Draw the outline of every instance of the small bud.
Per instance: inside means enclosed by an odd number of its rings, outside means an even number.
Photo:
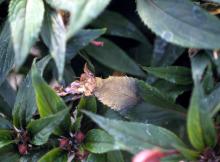
[[[76,159],[80,160],[84,160],[88,157],[89,153],[89,152],[85,150],[80,150],[82,151],[78,150],[76,153]]]
[[[75,133],[75,138],[78,143],[82,143],[85,138],[85,135],[81,132],[80,131]]]
[[[92,42],[91,40],[91,44],[97,47],[101,47],[104,46],[104,42],[98,41],[93,40]]]
[[[25,144],[19,144],[18,147],[19,153],[22,155],[26,155],[28,152],[28,146]]]
[[[63,138],[61,139],[60,140],[59,147],[64,150],[66,150],[70,151],[71,149],[71,141],[67,138]]]

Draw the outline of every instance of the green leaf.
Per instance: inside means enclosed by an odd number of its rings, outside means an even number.
[[[191,143],[197,150],[202,151],[206,146],[213,147],[215,146],[217,139],[216,133],[213,121],[212,122],[211,116],[207,109],[202,102],[202,99],[205,98],[200,86],[198,85],[196,85],[193,92],[191,99],[190,106],[188,113],[187,124],[188,135]]]
[[[9,19],[13,44],[15,55],[15,63],[18,69],[21,65],[22,65],[29,52],[30,49],[37,39],[40,31],[41,25],[43,21],[44,11],[44,5],[42,0],[31,0],[33,1],[25,0],[12,0],[10,1],[9,10]]]
[[[13,135],[12,137],[13,132],[9,130],[7,130],[1,129],[0,132],[0,148],[1,148],[10,144],[14,142],[13,139]]]
[[[127,109],[119,113],[127,120],[135,122],[139,122],[148,124],[152,124],[166,128],[174,132],[181,137],[185,136],[185,131],[184,133],[186,120],[179,112],[171,111],[162,108],[145,102],[141,102],[139,103],[133,107]]]
[[[97,107],[96,98],[92,96],[90,97],[83,97],[81,98],[79,103],[77,107],[78,107],[78,110],[86,110],[96,113],[97,109]]]
[[[206,72],[205,72],[203,81],[202,83],[205,93],[208,94],[213,90],[215,85],[215,81],[213,75],[214,77],[211,64],[209,64],[209,65]]]
[[[174,45],[174,44],[169,43],[166,41],[158,37],[156,37],[154,44],[154,48],[151,63],[152,66],[168,66],[172,64],[184,53],[185,49],[179,46]]]
[[[185,111],[183,107],[174,103],[173,102],[171,99],[161,92],[156,88],[148,84],[143,81],[138,81],[137,84],[138,88],[138,92],[142,99],[146,102],[151,104],[168,110],[173,111],[180,114],[184,117],[185,115]]]
[[[158,80],[151,85],[155,87],[158,89],[164,94],[165,94],[175,102],[176,98],[183,93],[187,91],[191,90],[192,86],[193,85],[180,85],[174,84],[170,82],[163,80]]]
[[[98,16],[107,6],[110,2],[112,0],[101,0],[103,1],[97,0],[90,1],[86,0],[76,0],[78,1],[74,1],[74,10],[71,10],[70,13],[71,13],[70,22],[68,28],[68,38],[72,37],[74,35],[81,29],[88,24]]]
[[[31,73],[32,72],[29,72],[26,77],[23,81],[20,86],[16,97],[16,101],[14,106],[12,114],[13,114],[13,124],[18,128],[24,128],[26,125],[31,119],[34,113],[36,112],[37,108],[34,89],[32,84]],[[40,71],[40,75],[43,75],[43,72],[46,66],[51,59],[51,57],[50,56],[46,56],[38,62],[37,63],[36,65],[38,70]]]
[[[89,112],[83,111],[87,116],[88,116],[102,128],[112,136],[117,142],[121,144],[120,147],[123,146],[125,150],[127,150],[133,153],[136,153],[142,150],[147,148],[160,147],[166,149],[172,149],[175,144],[182,145],[180,146],[184,145],[182,142],[176,135],[169,131],[161,127],[155,126],[150,124],[146,124],[133,122],[128,122],[124,121],[107,119]]]
[[[165,67],[143,67],[144,70],[148,72],[148,73],[153,75],[157,77],[168,81],[172,83],[183,85],[187,85],[192,83],[191,74],[190,69],[184,67],[176,66],[169,66]]]
[[[189,160],[193,160],[197,159],[200,154],[199,152],[195,151],[185,147],[179,146],[176,145],[175,148],[183,155]]]
[[[159,0],[137,0],[137,10],[144,23],[153,31],[167,41],[183,46],[188,47],[200,48],[207,49],[215,49],[220,47],[219,43],[220,39],[217,34],[220,33],[220,22],[218,18],[210,14],[189,0],[181,1]]]
[[[39,74],[35,66],[36,65],[33,65],[32,70],[32,81],[35,92],[37,107],[38,107],[38,111],[41,117],[46,117],[50,115],[54,114],[62,110],[67,108],[66,104],[64,102],[56,93],[43,79]],[[56,133],[61,134],[64,130],[64,132],[68,132],[70,127],[70,115],[67,115],[67,116],[56,131]]]
[[[45,144],[48,140],[49,137],[53,132],[56,127],[60,125],[60,124],[65,118],[69,112],[69,109],[67,108],[64,109],[59,112],[55,113],[57,114],[50,115],[46,117],[41,118],[30,122],[27,127],[29,133],[31,134],[32,138],[32,143],[36,145],[41,145]]]
[[[21,162],[19,161],[20,155],[18,153],[12,152],[8,152],[6,153],[0,154],[0,158],[2,161],[11,162]]]
[[[56,162],[54,161],[59,162],[66,162],[67,160],[67,153],[66,153],[62,150],[59,148],[55,148],[51,150],[42,157],[40,158],[38,162]]]
[[[107,158],[108,162],[124,162],[123,156],[121,152],[119,151],[112,151],[107,153]]]
[[[6,21],[0,35],[0,85],[2,84],[10,70],[11,70],[14,63],[14,53],[12,44],[11,39],[11,34],[10,27],[8,21]]]
[[[15,103],[15,99],[16,95],[15,92],[10,85],[6,79],[0,86],[0,112],[2,113],[10,119],[11,119],[12,115],[12,111],[14,103]]]
[[[10,121],[9,121],[3,117],[0,117],[0,129],[12,129],[13,127]]]
[[[200,54],[199,52],[196,56],[192,57],[191,56],[192,76],[193,80],[196,85],[198,81],[199,83],[202,80],[204,72],[206,68],[210,63],[210,60],[205,53],[201,52]]]
[[[6,0],[0,0],[0,4],[4,2]]]
[[[117,145],[112,137],[104,131],[99,129],[94,129],[92,130],[91,130],[87,133],[84,144],[84,148],[90,152],[95,153],[104,153],[109,151],[116,150],[120,149]]]
[[[69,39],[67,43],[66,56],[66,58],[68,61],[75,57],[78,51],[89,44],[91,41],[97,38],[106,32],[106,28],[101,28],[103,29],[91,29],[81,30],[74,36]]]
[[[87,159],[86,162],[107,162],[107,158],[105,154],[90,154]]]
[[[110,41],[109,41],[106,39],[102,38],[98,40],[104,42],[104,46],[102,47],[87,46],[86,50],[88,54],[99,62],[106,66],[115,70],[123,72],[134,75],[141,76],[145,76],[145,75],[136,63],[121,49],[116,45]]]
[[[59,77],[59,81],[62,78],[65,64],[65,60],[66,40],[66,29],[61,16],[58,12],[54,10],[47,6],[44,18],[44,22],[42,28],[41,35],[44,42],[46,44],[50,51],[50,53],[54,60],[56,64],[58,71]]]
[[[107,32],[106,34],[128,38],[134,39],[141,42],[145,44],[145,46],[150,44],[148,41],[138,28],[130,21],[122,15],[119,14],[119,13],[111,11],[105,11],[94,21],[93,21],[91,25],[97,28],[107,27]]]
[[[207,106],[208,106],[210,114],[213,116],[219,112],[220,110],[220,94],[219,96],[220,92],[220,85],[217,85],[211,93],[207,96],[206,97],[204,100],[204,104]]]

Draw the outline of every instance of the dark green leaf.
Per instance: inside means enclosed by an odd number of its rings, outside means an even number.
[[[170,82],[163,80],[157,80],[157,81],[153,83],[153,86],[160,90],[163,94],[165,94],[175,102],[176,98],[180,95],[186,91],[187,91],[191,90],[192,86],[193,85],[180,85],[174,84]]]
[[[108,162],[124,162],[123,156],[121,152],[119,151],[111,151],[113,152],[108,152],[107,154],[107,158]]]
[[[167,42],[164,40],[158,37],[157,37],[154,44],[153,57],[152,55],[151,65],[154,66],[168,66],[172,64],[182,55],[185,50],[184,48],[177,46]]]
[[[6,162],[21,162],[19,161],[20,155],[18,153],[12,152],[8,152],[6,153],[0,154],[0,157],[1,161]]]
[[[186,136],[184,131],[182,130],[185,130],[185,125],[186,121],[185,118],[183,118],[182,114],[167,110],[151,104],[145,102],[141,102],[136,105],[135,106],[120,112],[121,115],[126,119],[130,121],[137,122],[139,122],[149,124],[153,124],[171,130],[177,134],[181,137],[185,137]]]
[[[87,159],[86,162],[107,162],[107,158],[105,154],[90,154]]]
[[[32,143],[36,145],[42,145],[46,143],[47,142],[49,137],[53,132],[56,127],[60,125],[60,124],[65,118],[69,112],[69,109],[67,108],[64,109],[59,112],[55,113],[57,114],[50,115],[46,117],[41,118],[37,120],[32,121],[28,124],[27,128],[29,133],[31,134],[32,138]]]
[[[70,38],[67,43],[66,56],[66,57],[68,61],[75,57],[78,51],[89,44],[91,41],[97,38],[106,32],[106,29],[104,28],[100,29],[92,29],[80,30],[75,36]]]
[[[18,91],[16,98],[16,100],[13,111],[13,124],[18,128],[25,127],[26,125],[31,119],[34,113],[36,112],[37,108],[35,97],[34,89],[33,88],[31,76],[31,72],[29,72],[24,80],[21,85]],[[36,65],[38,70],[39,70],[41,75],[43,75],[43,72],[46,66],[51,59],[51,57],[50,56],[46,56],[38,62],[37,63]]]
[[[205,53],[198,53],[196,56],[192,57],[191,56],[192,75],[193,79],[196,84],[201,81],[205,70],[208,65],[209,63],[210,65],[210,61],[209,59]]]
[[[45,44],[46,44],[50,51],[50,53],[54,60],[56,64],[58,71],[59,77],[59,81],[62,78],[65,64],[65,60],[66,40],[66,29],[61,16],[58,12],[48,7],[47,6],[44,18],[44,22],[42,28],[41,35]]]
[[[96,98],[94,97],[82,97],[80,100],[79,104],[78,105],[78,110],[86,110],[96,113],[97,109]]]
[[[163,128],[149,124],[138,123],[134,122],[128,122],[117,120],[113,120],[101,117],[101,116],[93,114],[93,113],[83,111],[87,115],[102,128],[111,135],[116,140],[118,144],[121,143],[120,147],[123,146],[125,150],[127,150],[131,152],[136,153],[141,150],[148,148],[159,147],[166,149],[172,149],[175,144],[182,145],[180,146],[184,145],[182,142],[176,135],[169,131]]]
[[[42,0],[31,0],[33,1],[25,0],[12,0],[11,2],[10,0],[9,11],[9,19],[10,25],[13,44],[15,55],[15,63],[18,69],[21,66],[25,60],[32,46],[36,41],[38,37],[43,20],[44,14],[44,5]]]
[[[158,35],[159,35],[163,38],[168,41],[182,46],[189,47],[209,49],[215,49],[220,47],[219,43],[220,39],[217,34],[220,33],[220,22],[217,17],[211,15],[195,4],[194,4],[189,0],[181,1],[159,0],[137,0],[137,10],[140,16],[146,25]]]
[[[145,37],[141,32],[133,23],[123,16],[115,12],[111,11],[106,11],[98,17],[91,25],[97,28],[107,27],[107,34],[128,38],[131,38],[140,41],[146,45],[150,45],[148,41]]]
[[[0,129],[12,129],[13,127],[11,122],[6,119],[2,117],[0,117]]]
[[[87,133],[84,144],[84,148],[90,152],[95,153],[104,153],[109,151],[116,150],[120,149],[117,145],[112,137],[104,131],[99,129],[94,129],[92,130],[91,130]]]
[[[171,111],[175,111],[177,113],[182,114],[183,118],[185,115],[184,111],[185,112],[184,108],[179,105],[176,104],[171,101],[166,95],[161,92],[156,88],[142,81],[138,81],[137,85],[139,90],[138,91],[139,94],[144,101],[153,105],[166,109]]]
[[[38,162],[67,162],[67,153],[66,153],[62,150],[59,148],[55,148],[53,149],[47,153],[42,157],[40,159]]]
[[[13,139],[13,135],[12,137],[13,132],[9,130],[7,130],[1,129],[0,132],[0,148],[1,148],[10,144],[14,142]]]
[[[66,105],[64,102],[56,93],[43,79],[39,74],[35,66],[36,65],[33,65],[32,70],[32,81],[35,92],[37,105],[38,107],[38,111],[41,117],[46,117],[50,115],[54,114],[60,111],[61,110],[66,109],[67,106]],[[61,129],[68,132],[70,127],[70,115],[67,115],[67,117],[65,119],[57,129],[56,132],[57,133],[61,134],[62,131],[59,129]]]
[[[0,86],[0,112],[1,112],[9,118],[11,118],[12,114],[13,104],[14,106],[15,100],[15,94],[16,96],[15,92],[10,85],[6,79]]]
[[[210,114],[213,116],[217,113],[219,112],[220,108],[220,101],[219,103],[220,99],[220,85],[217,85],[211,93],[207,96],[206,97],[204,100],[204,103],[209,109]]]
[[[11,70],[14,63],[14,54],[13,47],[11,41],[11,37],[10,39],[11,34],[10,27],[8,21],[6,21],[6,24],[5,22],[2,32],[1,30],[0,39],[0,85],[2,84],[6,77],[9,71]]]
[[[168,81],[176,84],[185,85],[191,84],[192,82],[190,69],[184,67],[178,66],[168,66],[166,67],[143,67],[144,70],[148,72],[148,73],[153,75],[157,77]]]
[[[135,62],[121,49],[113,43],[107,40],[108,39],[99,39],[99,41],[104,41],[104,45],[103,47],[99,47],[89,46],[86,48],[87,53],[92,57],[104,65],[115,70],[139,76],[145,76],[145,75]]]

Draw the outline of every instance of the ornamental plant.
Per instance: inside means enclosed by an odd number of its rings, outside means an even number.
[[[158,162],[220,162],[220,118],[219,114],[220,106],[220,60],[219,56],[220,42],[220,0],[214,0],[83,0],[0,0],[0,161],[13,162]]]

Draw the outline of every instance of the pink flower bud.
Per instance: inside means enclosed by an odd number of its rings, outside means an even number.
[[[18,146],[18,150],[21,155],[26,155],[28,152],[28,146],[25,144],[19,144]]]
[[[144,150],[140,152],[136,155],[133,157],[132,162],[160,162],[160,159],[166,156],[167,155],[160,150],[161,149],[156,148],[155,149],[149,150]]]
[[[92,42],[91,40],[91,44],[97,47],[101,47],[104,46],[104,42],[98,41],[93,40]]]
[[[75,133],[75,138],[78,143],[82,143],[85,137],[85,135],[81,132],[80,131]]]

